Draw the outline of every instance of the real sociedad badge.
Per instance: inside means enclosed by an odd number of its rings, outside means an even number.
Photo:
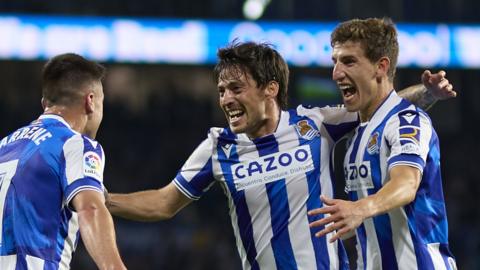
[[[375,154],[379,153],[379,139],[378,141],[379,136],[379,132],[377,131],[378,132],[374,132],[370,137],[367,144],[367,152],[372,155]]]
[[[314,137],[319,136],[319,132],[316,130],[310,125],[309,124],[307,120],[302,120],[298,122],[297,123],[295,127],[295,128],[300,137],[307,140],[312,140]]]

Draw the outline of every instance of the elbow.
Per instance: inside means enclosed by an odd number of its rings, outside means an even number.
[[[403,205],[409,204],[415,200],[417,192],[419,186],[416,180],[409,185],[407,186],[403,193],[404,194],[403,199],[404,202]]]

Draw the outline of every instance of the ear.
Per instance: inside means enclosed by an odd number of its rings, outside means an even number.
[[[279,85],[277,81],[273,81],[273,80],[269,82],[268,82],[267,86],[265,90],[265,93],[267,97],[269,97],[276,98],[278,94],[279,89]]]
[[[379,59],[377,63],[377,72],[376,70],[377,80],[378,80],[384,77],[388,78],[388,72],[390,68],[390,59],[387,57],[383,57]]]
[[[42,97],[41,102],[41,104],[44,111],[48,106],[48,104],[44,97]]]
[[[94,93],[92,92],[88,92],[84,97],[85,106],[85,110],[87,114],[89,114],[93,113],[95,109],[94,102]]]

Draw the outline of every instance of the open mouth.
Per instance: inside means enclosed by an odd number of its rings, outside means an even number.
[[[240,120],[240,118],[244,115],[244,111],[239,109],[237,109],[233,110],[227,111],[227,114],[229,118],[229,122],[232,124],[233,124]]]
[[[342,93],[344,100],[348,100],[352,98],[357,92],[357,88],[351,85],[339,85],[339,87]]]

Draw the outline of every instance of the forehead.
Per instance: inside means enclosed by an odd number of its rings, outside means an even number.
[[[242,69],[238,67],[229,67],[220,72],[218,79],[218,86],[229,85],[227,84],[236,83],[241,83],[250,84],[253,80],[250,74],[247,70]]]
[[[348,41],[342,43],[338,42],[334,44],[332,54],[333,58],[339,58],[343,56],[354,56],[361,57],[365,55],[364,49],[361,43],[359,42]]]

